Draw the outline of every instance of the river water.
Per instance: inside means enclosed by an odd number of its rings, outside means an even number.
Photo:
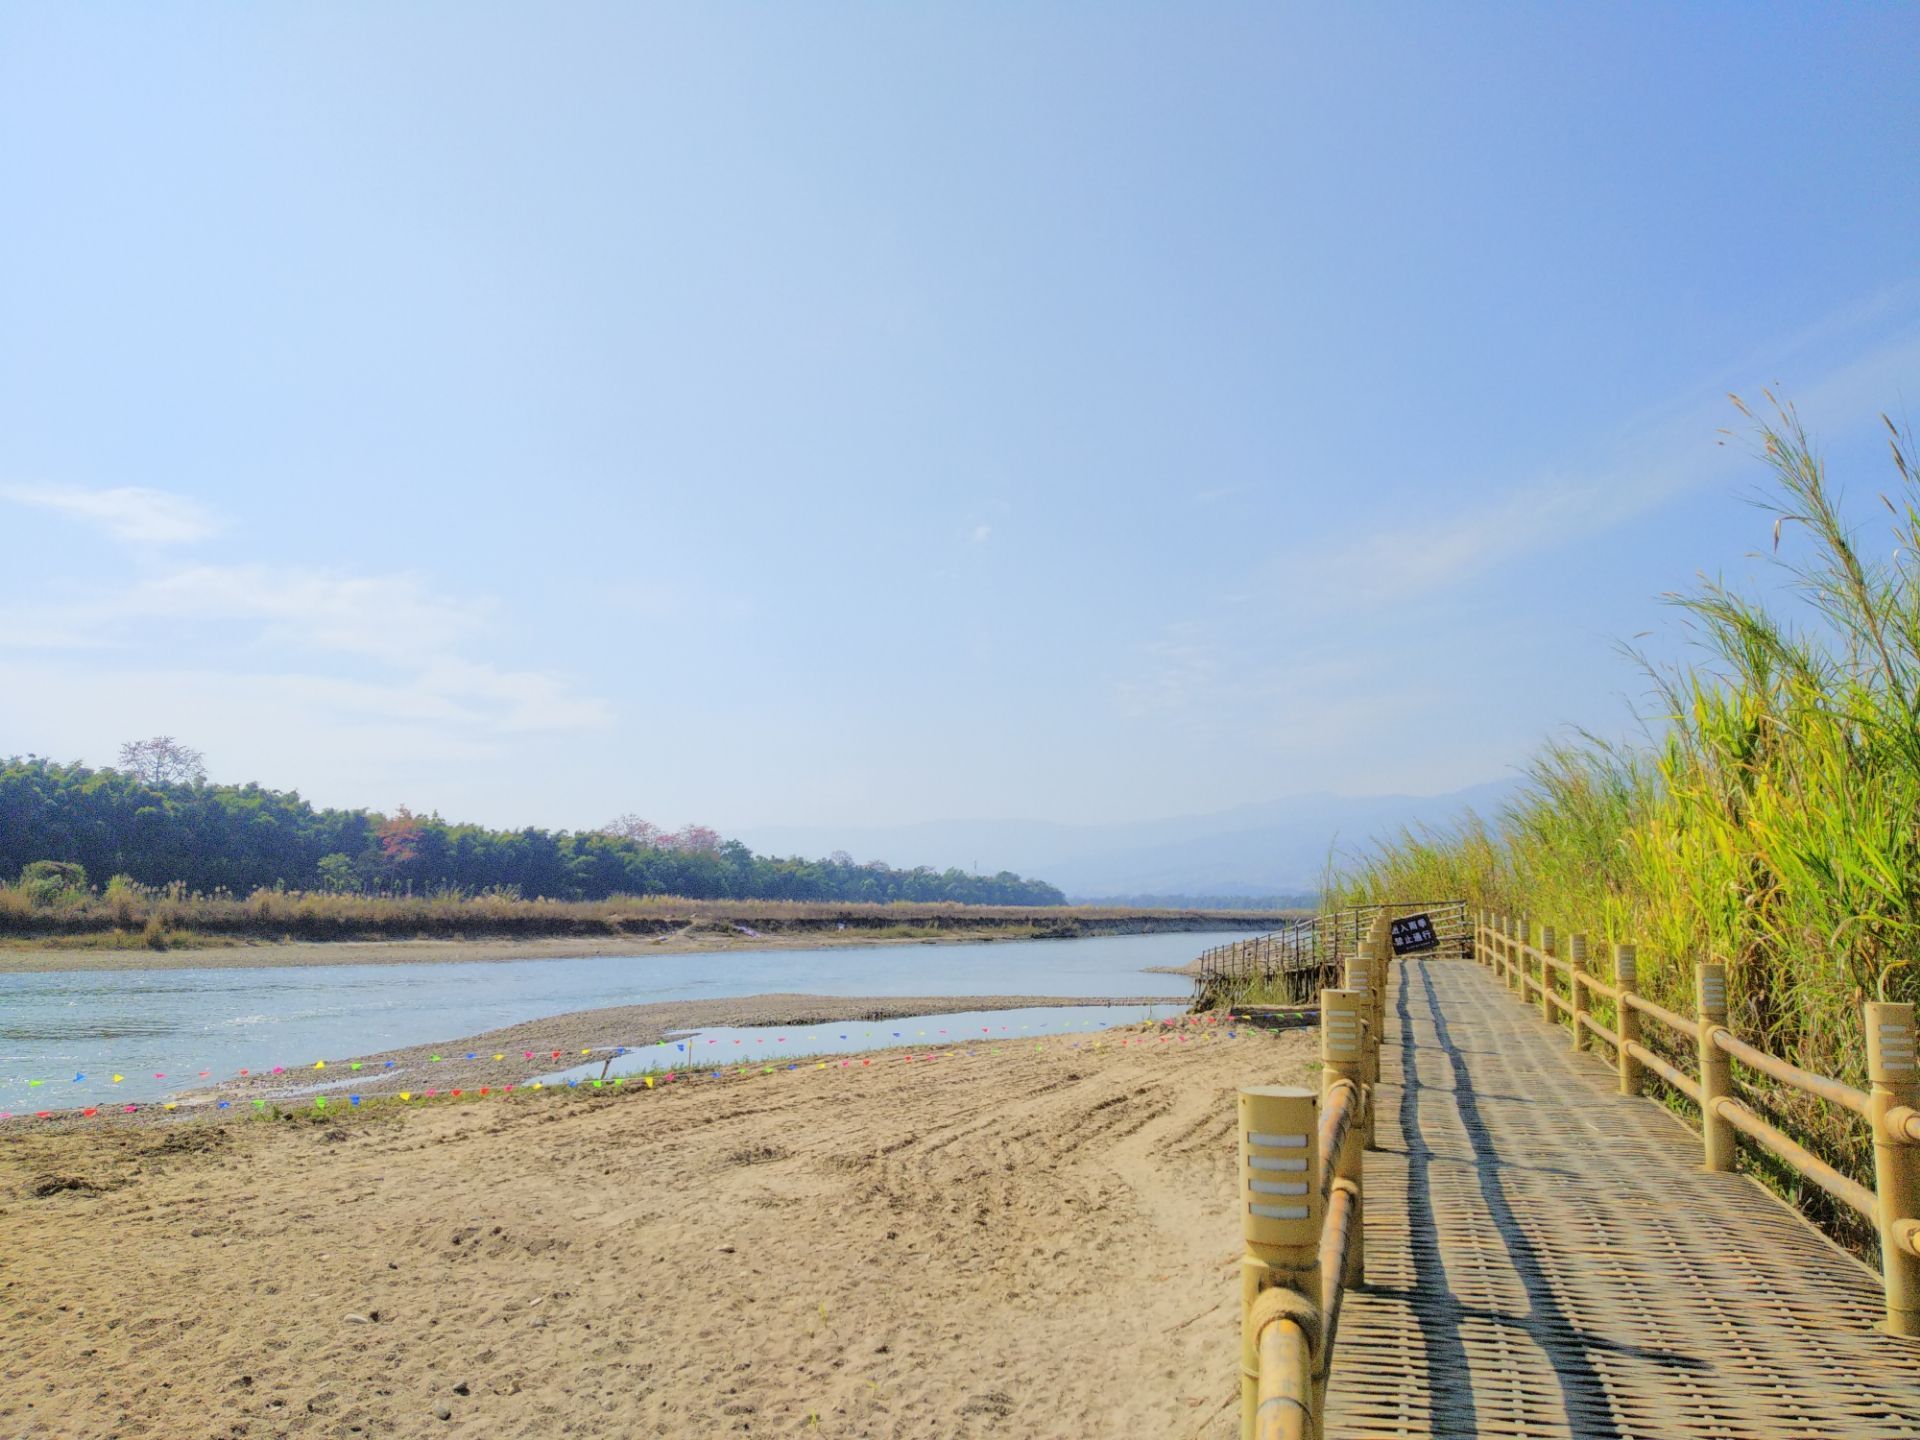
[[[55,972],[0,976],[0,1111],[16,1113],[113,1102],[146,1102],[232,1076],[239,1070],[310,1069],[316,1061],[459,1038],[543,1016],[609,1006],[783,992],[829,995],[946,995],[1189,996],[1191,985],[1182,977],[1147,973],[1147,966],[1180,965],[1233,935],[1190,932],[1067,940],[607,956],[514,961]],[[833,1027],[876,1048],[915,1044],[918,1030],[959,1031],[955,1016]],[[1004,1012],[999,1019],[974,1017],[972,1027],[1009,1025],[1009,1032],[1096,1028],[1084,1015]],[[702,1059],[748,1033],[715,1030],[701,1036],[725,1039],[724,1046],[702,1047]],[[1139,1016],[1117,1011],[1099,1017],[1116,1024]],[[854,1039],[806,1049],[856,1048]],[[779,1050],[795,1054],[802,1040],[796,1034]]]

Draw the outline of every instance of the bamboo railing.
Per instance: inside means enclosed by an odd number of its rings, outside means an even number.
[[[1384,906],[1370,905],[1324,912],[1275,932],[1235,941],[1203,952],[1194,963],[1196,1003],[1206,1008],[1235,1008],[1255,994],[1280,997],[1291,1004],[1310,1008],[1322,989],[1339,985],[1345,960],[1358,952]],[[1395,913],[1425,912],[1431,917],[1439,943],[1438,956],[1465,956],[1473,941],[1473,918],[1464,899],[1394,904]]]
[[[1316,917],[1291,924],[1284,929],[1219,946],[1202,953],[1195,962],[1196,1003],[1206,1007],[1234,1007],[1258,989],[1268,993],[1280,993],[1293,1003],[1306,1004],[1328,982],[1330,966],[1333,983],[1337,983],[1338,948],[1331,930]]]
[[[1372,1144],[1374,1087],[1377,1083],[1390,951],[1385,910],[1375,915],[1348,955],[1344,988],[1321,990],[1322,1089],[1270,1086],[1243,1087],[1238,1098],[1243,1235],[1242,1440],[1322,1440],[1326,1389],[1345,1291],[1364,1282],[1364,1150]]]
[[[1806,1070],[1737,1038],[1728,1026],[1726,967],[1716,961],[1696,966],[1695,1015],[1683,1016],[1637,994],[1637,953],[1632,945],[1613,945],[1611,984],[1592,973],[1585,935],[1569,935],[1564,958],[1554,926],[1540,926],[1537,946],[1531,920],[1480,913],[1476,919],[1474,953],[1526,1004],[1537,1000],[1543,1020],[1570,1024],[1574,1049],[1588,1049],[1595,1039],[1613,1050],[1622,1095],[1639,1095],[1649,1073],[1688,1101],[1700,1112],[1705,1169],[1732,1171],[1742,1137],[1864,1218],[1878,1232],[1888,1333],[1920,1338],[1920,1071],[1916,1070],[1914,1005],[1870,1001],[1862,1007],[1869,1091]],[[1820,1159],[1746,1104],[1734,1091],[1735,1062],[1786,1087],[1864,1117],[1872,1129],[1875,1184],[1871,1189]],[[1662,1026],[1695,1052],[1698,1075],[1687,1074],[1643,1042],[1642,1021]],[[1595,994],[1612,1001],[1616,1027],[1602,1025],[1590,1008]]]

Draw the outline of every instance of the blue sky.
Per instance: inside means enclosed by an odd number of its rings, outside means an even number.
[[[494,823],[592,826],[621,811],[729,827],[1007,816],[1099,821],[1207,810],[1309,790],[1434,793],[1501,776],[1567,722],[1619,729],[1636,681],[1615,643],[1667,622],[1657,597],[1701,570],[1746,575],[1768,526],[1741,498],[1759,478],[1724,396],[1778,382],[1861,498],[1891,481],[1875,416],[1920,404],[1920,95],[1912,85],[1920,10],[1896,7],[461,5],[13,5],[0,24],[0,651],[0,749],[109,762],[120,740],[166,731],[201,746],[216,776],[297,788],[321,802],[423,808]]]

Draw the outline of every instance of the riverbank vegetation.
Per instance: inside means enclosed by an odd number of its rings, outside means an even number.
[[[70,863],[35,862],[15,885],[0,886],[0,944],[96,949],[163,950],[281,941],[669,939],[687,948],[806,942],[1067,938],[1104,934],[1271,926],[1285,918],[1274,914],[1155,910],[1091,906],[1016,906],[756,900],[620,895],[589,901],[532,900],[498,892],[472,895],[446,889],[425,895],[346,894],[261,888],[247,895],[190,892],[181,884],[149,888],[119,876],[97,889]]]
[[[1790,408],[1755,426],[1771,476],[1772,541],[1790,582],[1782,598],[1754,599],[1710,582],[1673,599],[1705,656],[1682,668],[1647,667],[1656,700],[1644,748],[1622,748],[1584,739],[1549,746],[1532,761],[1526,790],[1495,820],[1471,818],[1452,832],[1404,832],[1348,866],[1331,887],[1329,905],[1440,893],[1606,940],[1638,942],[1641,990],[1670,1007],[1692,1014],[1695,962],[1715,957],[1728,963],[1732,1029],[1744,1039],[1813,1071],[1864,1087],[1863,999],[1920,1000],[1920,492],[1911,439],[1890,425],[1894,488],[1881,498],[1893,521],[1888,541],[1863,545],[1847,522],[1815,448]],[[1871,1183],[1866,1128],[1849,1113],[1778,1090],[1759,1076],[1742,1073],[1750,1094],[1832,1163]],[[1828,1213],[1817,1192],[1808,1208]]]
[[[34,862],[66,863],[97,882],[121,878],[127,893],[178,886],[185,896],[248,896],[274,890],[370,899],[454,894],[463,900],[596,901],[618,896],[1032,906],[1065,905],[1064,893],[1048,883],[1004,872],[993,875],[858,862],[842,852],[825,859],[766,857],[701,825],[669,832],[630,815],[597,831],[493,830],[398,808],[394,814],[315,807],[298,795],[253,785],[208,784],[198,753],[159,737],[122,750],[122,767],[96,769],[29,756],[0,761],[0,878],[20,875]],[[29,900],[58,893],[62,886],[45,876],[16,888]]]

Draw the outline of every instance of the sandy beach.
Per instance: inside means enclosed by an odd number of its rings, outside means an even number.
[[[1175,1040],[1136,1030],[962,1051],[876,1052],[871,1063],[617,1092],[570,1092],[296,1121],[200,1119],[167,1127],[10,1135],[0,1147],[1,1432],[11,1440],[84,1440],[88,1437],[691,1437],[748,1434],[836,1437],[1231,1436],[1237,1381],[1234,1087],[1310,1077],[1310,1033]]]

